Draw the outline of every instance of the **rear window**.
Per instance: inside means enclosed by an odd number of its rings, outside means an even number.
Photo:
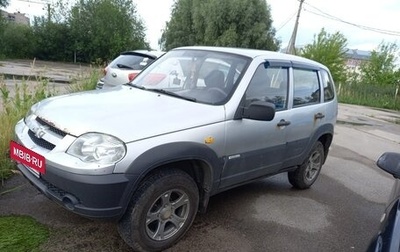
[[[331,77],[328,73],[327,71],[323,70],[321,72],[323,84],[324,96],[324,100],[325,102],[333,100],[335,96],[334,87],[334,85]]]
[[[148,57],[145,57],[136,55],[132,55],[126,54],[128,55],[121,55],[114,60],[111,64],[111,68],[129,69],[132,70],[142,70],[149,64],[155,60]]]

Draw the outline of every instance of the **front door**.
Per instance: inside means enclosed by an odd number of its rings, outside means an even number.
[[[287,127],[290,127],[290,114],[287,109],[288,85],[288,67],[272,67],[262,63],[257,69],[251,81],[245,94],[245,107],[253,101],[259,100],[267,101],[275,104],[276,108],[276,113],[273,121],[261,121],[248,119],[234,120],[228,122],[226,128],[227,135],[226,148],[226,160],[221,179],[221,188],[227,187],[266,175],[275,173],[281,169],[285,157],[286,145],[286,133]]]

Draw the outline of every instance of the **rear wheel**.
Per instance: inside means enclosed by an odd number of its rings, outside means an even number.
[[[298,168],[294,171],[288,173],[288,177],[289,181],[295,188],[302,189],[306,189],[310,187],[316,180],[319,174],[323,164],[324,160],[324,148],[321,142],[317,141],[314,145],[304,163]]]
[[[179,170],[164,170],[152,175],[145,180],[134,195],[130,206],[119,224],[119,232],[122,238],[134,249],[138,251],[161,251],[173,245],[184,235],[191,225],[197,213],[199,198],[197,185],[187,173]]]

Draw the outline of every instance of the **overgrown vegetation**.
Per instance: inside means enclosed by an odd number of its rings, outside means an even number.
[[[0,57],[7,58],[35,58],[43,60],[92,63],[100,61],[105,62],[114,58],[122,51],[140,49],[148,49],[149,45],[145,39],[145,28],[142,21],[138,15],[135,4],[129,0],[83,0],[71,2],[67,0],[59,0],[51,6],[51,17],[35,17],[33,23],[29,26],[18,24],[12,22],[6,23],[0,14]],[[7,3],[1,0],[0,7],[3,7],[2,2]]]
[[[346,83],[340,83],[338,89],[338,96],[340,102],[390,109],[396,110],[400,110],[400,68],[396,65],[398,58],[398,48],[396,44],[392,43],[381,43],[377,49],[372,51],[371,55],[368,61],[362,62],[358,70],[349,74]]]
[[[14,128],[19,119],[24,117],[30,107],[35,103],[49,96],[47,89],[47,81],[45,80],[38,82],[41,83],[29,91],[27,81],[22,81],[22,85],[15,85],[15,94],[12,96],[10,89],[1,78],[0,80],[0,85],[2,109],[0,112],[0,132],[2,133],[0,136],[0,176],[2,181],[10,175],[15,166],[15,164],[9,159],[9,145],[14,135]]]
[[[357,81],[346,85],[340,85],[338,89],[338,94],[339,102],[358,105],[362,105],[372,107],[382,108],[394,110],[400,110],[400,103],[399,86],[395,86],[391,85],[387,86],[383,86],[371,84],[365,84]]]
[[[347,59],[345,55],[347,48],[346,49],[347,40],[342,34],[338,32],[331,34],[322,29],[319,34],[314,36],[314,41],[301,49],[300,55],[307,58],[317,61],[327,66],[330,70],[336,84],[339,102],[389,109],[400,110],[400,70],[398,65],[398,46],[394,43],[381,43],[376,50],[373,50],[368,60],[363,61],[353,69],[349,69],[346,64]]]
[[[39,223],[32,218],[27,216],[6,216],[4,217],[0,217],[0,251],[7,252],[18,252],[35,251],[39,251],[39,246],[48,239],[49,235],[49,230],[43,225]]]
[[[30,80],[23,80],[20,84],[16,84],[11,87],[7,86],[3,78],[0,76],[0,129],[0,175],[1,185],[5,179],[9,177],[15,168],[15,163],[9,158],[9,145],[14,135],[14,127],[19,120],[24,117],[32,105],[48,97],[55,95],[59,93],[53,86],[49,86],[48,80],[44,79]],[[68,86],[66,92],[76,92],[88,90],[93,90],[100,76],[100,71],[96,69],[92,69],[91,73],[86,73],[82,74]]]

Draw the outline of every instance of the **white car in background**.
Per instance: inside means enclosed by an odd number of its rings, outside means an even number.
[[[158,51],[136,50],[134,51],[127,51],[122,53],[109,64],[104,70],[104,77],[99,80],[96,86],[96,89],[103,89],[110,88],[127,83],[133,80],[140,71],[150,64],[156,59],[166,52]]]

